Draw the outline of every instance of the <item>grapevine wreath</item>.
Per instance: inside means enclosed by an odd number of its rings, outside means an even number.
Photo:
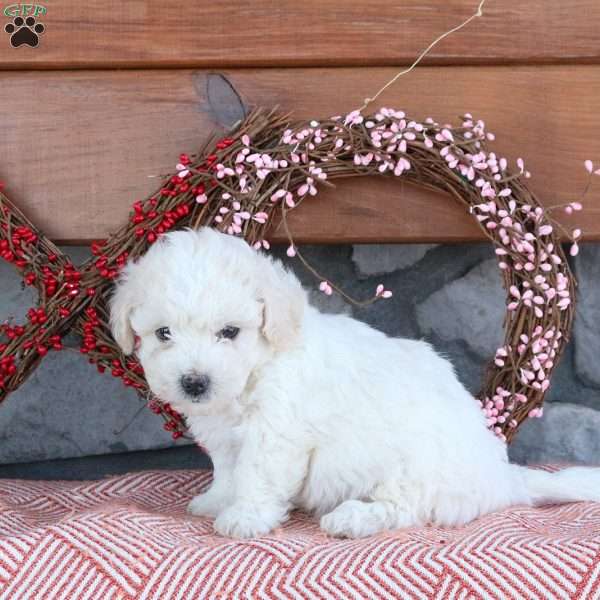
[[[550,383],[550,377],[569,337],[574,311],[574,279],[559,241],[558,228],[572,241],[571,254],[576,254],[580,231],[566,232],[551,216],[559,208],[569,214],[582,208],[578,201],[559,207],[543,208],[524,182],[529,175],[520,158],[513,170],[506,159],[486,149],[493,136],[481,121],[466,114],[457,126],[440,124],[429,118],[422,122],[413,121],[401,111],[383,108],[369,116],[358,110],[343,116],[298,123],[275,111],[255,110],[227,136],[211,139],[196,156],[181,155],[175,171],[152,196],[134,203],[127,223],[104,242],[91,244],[93,257],[81,266],[76,266],[0,192],[0,255],[19,269],[25,284],[38,288],[38,307],[29,309],[25,324],[3,323],[0,344],[0,401],[24,382],[48,351],[63,349],[62,339],[71,328],[81,335],[81,350],[101,373],[107,370],[147,399],[150,409],[166,418],[164,426],[176,438],[185,433],[185,421],[167,404],[151,394],[138,360],[123,355],[109,332],[107,302],[115,278],[128,260],[137,258],[166,231],[187,227],[210,226],[233,235],[243,236],[254,247],[269,250],[268,233],[271,227],[283,226],[290,242],[287,255],[299,257],[319,279],[322,293],[344,292],[309,266],[296,246],[285,217],[336,178],[355,176],[397,176],[421,186],[449,193],[474,217],[494,247],[507,295],[504,341],[489,364],[479,399],[490,429],[509,442],[526,417],[541,416],[543,399]],[[368,303],[392,295],[379,284]]]

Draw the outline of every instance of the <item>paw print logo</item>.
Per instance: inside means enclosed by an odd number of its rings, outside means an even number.
[[[27,45],[31,47],[37,47],[39,43],[39,35],[43,34],[45,30],[45,26],[41,23],[36,23],[36,19],[31,15],[25,19],[19,16],[13,18],[13,22],[5,25],[5,32],[10,35],[10,43],[15,48],[23,45]]]

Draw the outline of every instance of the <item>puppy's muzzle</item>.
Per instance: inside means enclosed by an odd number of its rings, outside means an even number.
[[[197,402],[201,400],[202,396],[205,396],[210,387],[210,379],[207,375],[186,374],[181,377],[180,382],[181,387],[185,394],[191,398],[192,398],[192,402]]]

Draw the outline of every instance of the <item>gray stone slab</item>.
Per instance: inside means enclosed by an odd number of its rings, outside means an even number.
[[[339,293],[335,293],[330,296],[327,296],[318,290],[311,290],[309,293],[309,300],[310,304],[322,312],[328,314],[343,314],[350,315],[352,311],[350,306]]]
[[[352,259],[356,267],[359,276],[366,277],[391,273],[397,270],[405,269],[414,265],[422,259],[428,251],[437,246],[437,244],[408,244],[404,245],[394,244],[379,245],[377,244],[353,245]]]
[[[274,248],[272,254],[282,260],[290,270],[294,271],[309,294],[309,302],[324,313],[337,314],[351,314],[353,308],[341,295],[335,292],[330,296],[323,294],[318,288],[320,280],[307,270],[298,258],[289,258],[285,253],[285,248]],[[324,279],[340,284],[345,284],[348,280],[350,271],[349,250],[346,246],[306,246],[301,248],[301,252],[312,266],[317,267]]]
[[[50,352],[26,382],[6,399],[0,410],[0,463],[9,463],[61,458],[173,446],[171,435],[162,429],[163,421],[148,410],[141,399],[131,390],[124,387],[120,381],[106,374],[101,375],[76,351]]]
[[[577,311],[574,323],[575,368],[578,375],[586,382],[600,388],[600,246],[588,244],[582,246],[575,262],[576,271],[579,283]]]
[[[425,337],[454,364],[459,377],[474,394],[479,390],[485,364],[501,341],[505,296],[489,244],[440,246],[307,246],[302,248],[305,257],[324,277],[341,285],[346,292],[358,299],[369,298],[380,281],[395,294],[392,298],[361,309],[336,296],[328,297],[317,291],[318,281],[295,259],[287,259],[284,248],[274,248],[274,254],[284,258],[310,291],[311,302],[326,312],[349,312],[388,334],[417,338]],[[27,383],[10,397],[0,409],[0,463],[14,463],[172,447],[170,435],[162,430],[162,420],[143,408],[137,396],[109,375],[99,375],[75,350],[50,354]],[[579,307],[575,322],[575,336],[554,376],[549,393],[551,423],[546,426],[547,418],[526,424],[510,452],[521,461],[538,462],[553,460],[600,463],[600,450],[595,444],[600,435],[595,408],[600,408],[600,378],[597,358],[600,354],[600,245],[584,245],[575,265],[580,283]],[[27,308],[36,302],[31,288],[21,289],[20,280],[11,266],[0,260],[0,320],[10,317],[22,319]],[[560,414],[568,434],[561,438],[560,421],[557,416],[556,432],[552,430],[552,414],[566,402],[580,405]],[[69,248],[74,262],[79,265],[90,254],[86,248]]]
[[[417,307],[417,316],[419,325],[423,332],[429,334],[433,332],[443,340],[462,340],[474,351],[484,357],[492,355],[503,340],[502,324],[505,311],[505,296],[496,262],[493,258],[474,267],[463,277],[449,283],[434,293]]]
[[[0,322],[4,322],[7,320],[18,322],[25,319],[27,308],[35,304],[36,300],[36,294],[34,289],[30,287],[21,286],[21,279],[12,265],[0,259]]]
[[[592,465],[600,465],[600,411],[568,403],[554,403],[546,402],[543,418],[529,419],[523,424],[509,450],[511,460],[524,464],[565,463]]]

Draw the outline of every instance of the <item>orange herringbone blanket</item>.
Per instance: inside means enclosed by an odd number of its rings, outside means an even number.
[[[50,598],[107,600],[112,598],[195,599],[279,598],[283,599],[398,598],[486,598],[515,599],[600,598],[600,503],[582,503],[540,508],[518,507],[490,515],[461,528],[445,529],[431,527],[398,531],[361,540],[340,540],[326,537],[311,516],[296,512],[288,523],[273,534],[257,539],[238,541],[214,535],[209,519],[188,516],[184,510],[189,500],[210,482],[210,473],[193,471],[153,471],[125,475],[94,482],[59,482],[0,480],[0,599]]]

